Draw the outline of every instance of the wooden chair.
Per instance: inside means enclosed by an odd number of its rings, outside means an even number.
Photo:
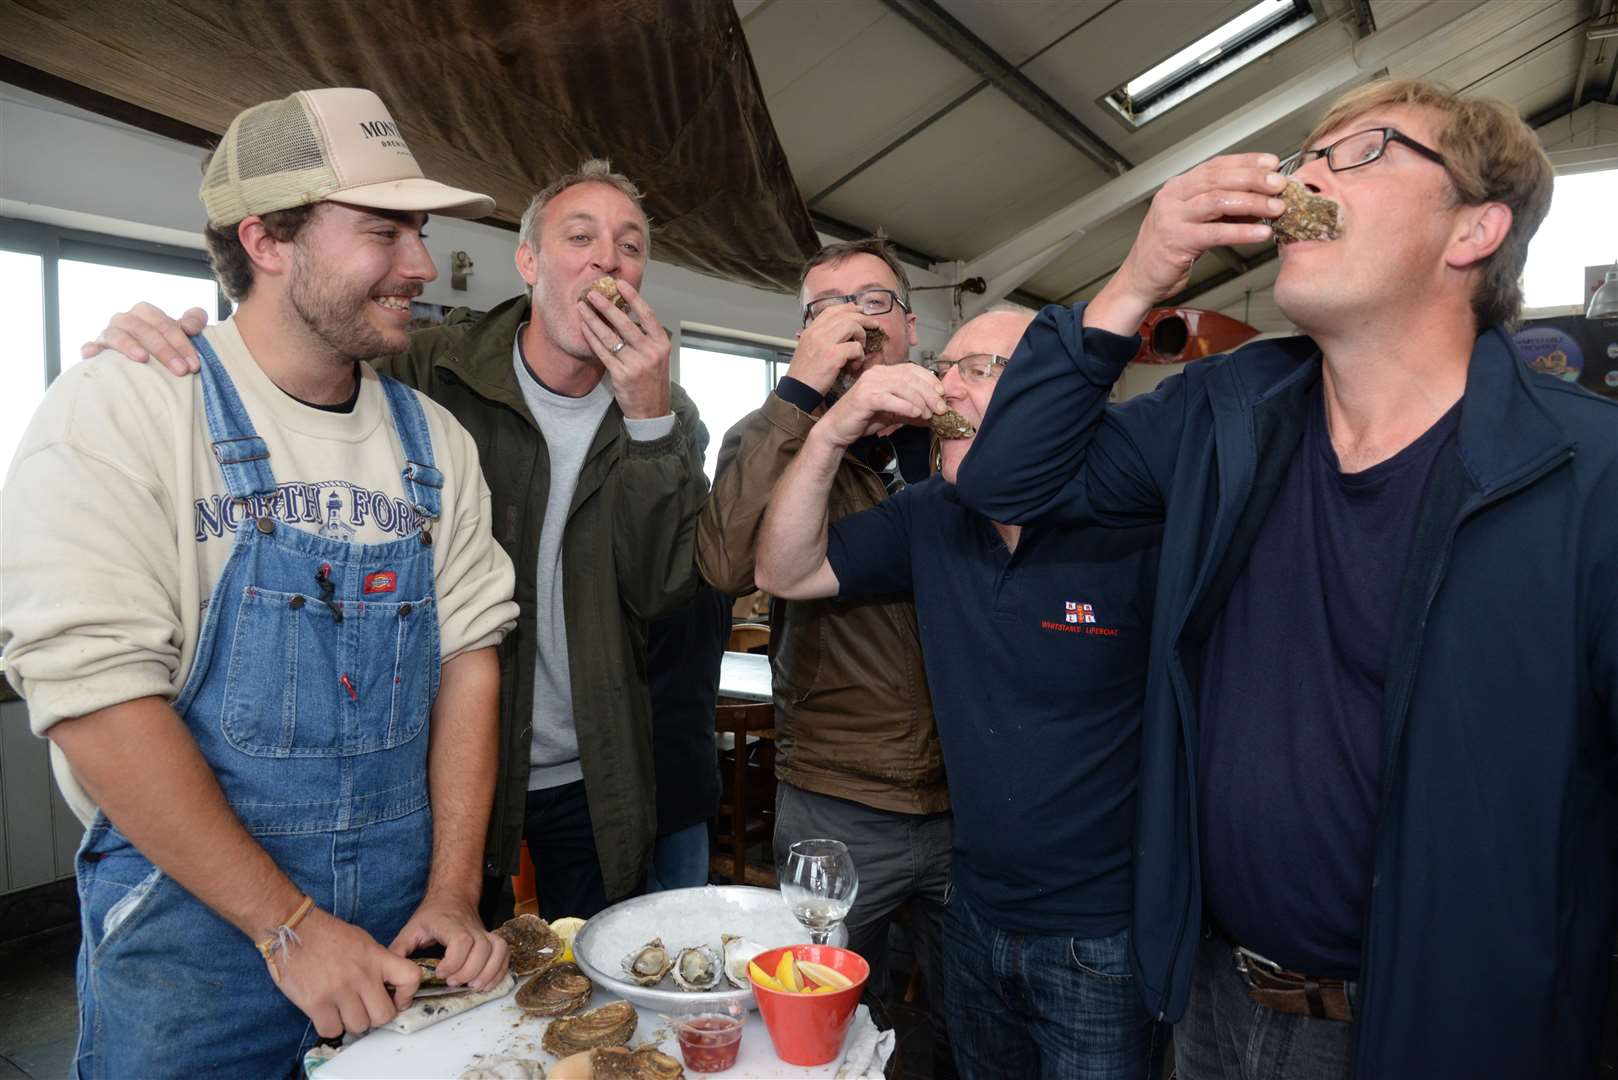
[[[722,704],[716,708],[716,733],[731,735],[732,749],[719,751],[724,790],[718,820],[718,832],[709,864],[712,872],[735,883],[772,888],[778,887],[772,857],[763,862],[748,862],[747,849],[760,843],[768,850],[772,837],[775,795],[773,705],[767,703]]]
[[[737,652],[752,652],[758,649],[767,648],[770,632],[768,625],[756,623],[743,623],[732,626],[726,650]]]

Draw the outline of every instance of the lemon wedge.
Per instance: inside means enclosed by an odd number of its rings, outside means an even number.
[[[756,984],[770,990],[782,991],[783,987],[777,980],[766,972],[754,961],[748,961],[748,970],[751,980]]]
[[[846,989],[853,986],[853,981],[830,966],[810,961],[797,961],[797,970],[811,979],[822,988],[839,989]]]
[[[585,924],[586,920],[578,917],[566,917],[550,923],[551,928],[563,942],[564,950],[559,962],[570,962],[574,960],[573,943],[578,932]]]
[[[794,993],[802,992],[804,988],[795,964],[795,958],[791,952],[784,952],[781,957],[775,973],[775,979],[781,986],[783,990]]]

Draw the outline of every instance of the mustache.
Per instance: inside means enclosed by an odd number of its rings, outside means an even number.
[[[372,293],[373,297],[388,296],[400,296],[412,299],[419,297],[423,292],[425,287],[423,283],[406,281],[395,284],[383,286]]]

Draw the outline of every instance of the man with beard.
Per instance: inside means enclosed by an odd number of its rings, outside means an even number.
[[[501,753],[485,858],[484,916],[493,919],[525,838],[535,867],[540,911],[545,917],[588,916],[638,888],[657,834],[650,706],[644,677],[647,622],[681,605],[696,585],[694,520],[706,494],[695,405],[669,378],[670,338],[638,291],[649,259],[649,226],[635,185],[602,160],[590,160],[536,194],[522,219],[515,264],[529,290],[477,319],[412,333],[402,353],[377,360],[377,368],[422,391],[451,412],[477,441],[491,493],[495,537],[517,566],[518,627],[502,650]],[[115,318],[101,341],[140,359],[155,355],[179,374],[195,364],[184,334],[203,325],[206,315],[193,309],[177,324],[147,304]],[[611,279],[628,314],[591,286]]]
[[[1617,723],[1618,413],[1611,402],[1525,368],[1504,328],[1519,316],[1525,254],[1552,198],[1552,169],[1534,134],[1509,106],[1420,81],[1379,80],[1337,100],[1290,160],[1255,154],[1215,158],[1163,186],[1121,268],[1090,304],[1042,311],[1014,356],[956,489],[968,505],[997,520],[1165,524],[1145,714],[1136,855],[1135,964],[1148,1009],[1176,1018],[1176,1068],[1187,1079],[1594,1076],[1618,909],[1618,780],[1612,751]],[[1262,342],[1190,367],[1149,395],[1109,409],[1106,393],[1136,349],[1134,331],[1149,307],[1183,288],[1195,258],[1212,246],[1262,239],[1287,177],[1338,207],[1338,226],[1282,246],[1275,302],[1309,336]]]
[[[1157,1027],[1143,1008],[1129,969],[1132,846],[1139,740],[1158,530],[1000,525],[970,511],[953,496],[952,484],[1032,312],[991,310],[960,327],[929,372],[914,364],[868,369],[814,426],[777,486],[761,530],[757,578],[767,593],[794,600],[892,595],[914,597],[941,746],[950,775],[954,821],[952,893],[944,913],[941,994],[958,1072],[972,1078],[1142,1078],[1152,1075]],[[828,522],[828,497],[845,448],[896,423],[930,422],[947,407],[966,423],[940,445],[940,472],[869,509]]]
[[[205,170],[206,237],[220,283],[240,303],[236,315],[195,340],[202,377],[183,381],[115,359],[83,364],[59,377],[24,435],[2,497],[0,642],[35,731],[50,738],[58,783],[88,828],[76,860],[81,910],[79,1076],[288,1074],[312,1040],[385,1024],[412,998],[422,970],[404,957],[425,944],[444,947],[438,970],[450,983],[484,990],[505,980],[506,944],[484,931],[477,914],[480,849],[494,789],[500,639],[516,622],[511,562],[494,542],[475,443],[448,413],[360,363],[403,347],[410,300],[436,273],[421,238],[429,212],[477,218],[493,201],[424,179],[381,101],[366,89],[321,89],[253,107],[234,119]]]
[[[774,849],[779,862],[798,839],[832,836],[847,843],[860,873],[860,890],[846,921],[850,947],[873,963],[872,987],[883,987],[889,923],[896,909],[910,901],[917,958],[930,965],[949,879],[949,800],[924,672],[914,608],[904,596],[772,602],[770,646],[776,729],[778,791]],[[804,317],[788,373],[760,409],[741,419],[724,437],[711,498],[698,523],[698,559],[705,578],[731,596],[752,592],[758,530],[772,490],[831,400],[871,366],[902,364],[917,341],[905,270],[885,240],[874,239],[826,245],[805,266],[800,293]],[[836,516],[874,507],[905,484],[927,477],[928,431],[905,426],[890,436],[867,436],[850,447],[837,466],[830,503]],[[935,1039],[946,1046],[944,1029],[935,1024]],[[939,987],[929,983],[935,1005]]]

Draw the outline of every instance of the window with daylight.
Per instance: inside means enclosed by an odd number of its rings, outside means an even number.
[[[1262,0],[1214,30],[1107,94],[1102,101],[1132,128],[1138,128],[1317,24],[1308,0]]]
[[[87,233],[0,217],[0,290],[11,316],[9,353],[0,369],[0,477],[8,472],[18,441],[49,386],[60,372],[80,361],[80,344],[95,337],[111,316],[143,299],[174,315],[198,306],[218,318],[228,314],[228,303],[218,289],[204,252]]]
[[[1618,262],[1618,230],[1612,227],[1613,192],[1618,189],[1618,169],[1556,176],[1551,209],[1530,243],[1523,276],[1524,306],[1530,309],[1587,305],[1590,298],[1584,292],[1584,268]]]
[[[681,334],[679,365],[679,383],[691,397],[709,434],[704,465],[710,484],[714,478],[719,450],[725,433],[741,418],[761,406],[789,365],[792,353],[789,348],[722,338],[685,330]]]

